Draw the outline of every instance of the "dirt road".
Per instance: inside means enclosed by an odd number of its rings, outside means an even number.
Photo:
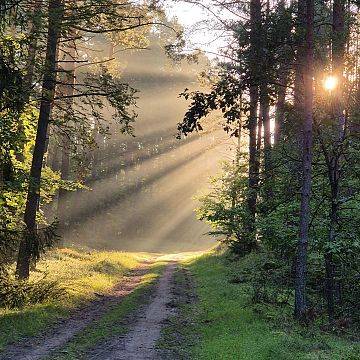
[[[140,360],[159,359],[156,350],[156,343],[160,337],[162,327],[165,320],[171,315],[172,311],[169,305],[172,299],[172,287],[173,275],[177,266],[178,256],[171,258],[158,258],[163,262],[167,262],[165,269],[155,286],[155,290],[144,306],[131,315],[128,325],[129,330],[126,335],[121,337],[117,336],[111,337],[104,343],[97,344],[86,354],[81,355],[81,359],[122,360]],[[141,283],[142,276],[148,272],[149,264],[144,264],[124,279],[114,288],[112,292],[92,302],[84,308],[80,309],[69,318],[61,321],[45,334],[35,338],[27,339],[20,343],[9,346],[0,356],[0,360],[22,359],[27,360],[38,360],[52,358],[53,354],[59,353],[74,337],[87,327],[92,326],[92,322],[97,320],[129,294]]]
[[[124,338],[115,338],[105,344],[103,344],[94,349],[93,354],[86,358],[93,360],[97,359],[108,360],[149,360],[158,359],[155,345],[161,334],[161,329],[165,320],[171,315],[172,311],[168,305],[172,298],[171,285],[174,271],[176,267],[176,262],[172,262],[167,265],[165,270],[157,285],[157,289],[150,303],[141,310],[136,318],[135,323]]]

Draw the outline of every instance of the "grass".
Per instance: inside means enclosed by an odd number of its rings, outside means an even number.
[[[285,324],[278,321],[283,318],[280,310],[273,307],[268,307],[267,311],[258,313],[255,306],[250,301],[246,283],[234,284],[229,281],[229,274],[234,273],[234,267],[241,266],[239,263],[226,261],[225,256],[211,253],[192,260],[185,265],[193,275],[196,286],[198,301],[189,305],[186,311],[192,315],[192,324],[188,329],[190,333],[196,333],[200,338],[191,349],[191,359],[208,360],[222,359],[263,360],[360,360],[360,345],[327,333],[321,332],[317,329],[305,328],[298,326],[288,316]]]
[[[66,296],[43,303],[13,310],[0,308],[0,352],[9,342],[15,342],[26,336],[34,336],[48,327],[59,318],[68,316],[71,310],[85,302],[95,297],[95,293],[106,292],[112,287],[127,273],[139,265],[141,261],[145,260],[150,256],[138,253],[105,252],[89,251],[82,249],[64,248],[49,252],[46,257],[38,263],[36,271],[32,271],[31,280],[37,281],[43,278],[50,280],[56,280],[66,291]]]
[[[195,343],[197,338],[192,321],[193,317],[193,306],[189,306],[189,304],[193,304],[196,300],[196,296],[194,292],[194,286],[190,272],[183,267],[179,266],[175,271],[172,289],[173,296],[170,305],[177,310],[173,315],[168,318],[161,332],[161,336],[156,345],[159,352],[159,357],[163,360],[184,360],[191,359],[191,346]]]
[[[114,337],[125,334],[128,329],[128,321],[126,317],[140,307],[144,303],[145,299],[149,299],[149,293],[153,288],[153,286],[162,272],[164,265],[159,262],[152,266],[150,272],[144,276],[140,285],[132,292],[128,295],[118,304],[99,319],[93,322],[73,338],[60,353],[51,355],[48,359],[55,360],[76,360],[80,359],[90,350],[98,346],[102,347],[103,342],[110,340]]]

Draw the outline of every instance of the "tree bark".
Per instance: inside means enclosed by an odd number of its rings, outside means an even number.
[[[261,114],[263,127],[264,149],[264,168],[265,188],[266,198],[271,199],[273,195],[271,182],[273,177],[272,174],[272,166],[271,153],[272,149],[271,140],[270,110],[268,88],[266,84],[263,84],[261,88],[260,99]]]
[[[240,112],[238,121],[237,138],[238,141],[236,153],[236,164],[238,165],[240,164],[241,156],[241,149],[242,143],[241,145],[242,135],[242,125],[243,127],[242,118],[242,94],[240,94],[240,98],[239,102]]]
[[[274,125],[274,145],[278,145],[282,138],[285,116],[286,89],[288,84],[290,69],[288,64],[288,60],[287,56],[281,57],[277,78],[278,83],[279,83],[276,87],[276,94],[277,96],[276,107]],[[279,5],[279,9],[281,14],[285,14],[285,0],[280,0]]]
[[[300,117],[304,115],[304,111],[303,107],[304,101],[304,74],[306,70],[304,62],[306,55],[306,48],[304,40],[305,36],[306,22],[306,0],[298,0],[297,7],[297,22],[296,31],[298,40],[295,63],[295,71],[294,94],[294,105],[295,109]]]
[[[256,86],[252,86],[250,89],[250,103],[249,126],[249,166],[248,183],[249,189],[248,200],[247,198],[249,216],[247,230],[249,237],[250,242],[255,242],[254,234],[255,230],[256,205],[257,201],[259,164],[258,166],[257,138],[257,114],[258,94],[258,90]]]
[[[62,137],[64,141],[63,141],[61,158],[61,162],[60,171],[62,180],[69,180],[70,164],[70,142],[66,135]],[[57,217],[59,221],[59,230],[61,235],[63,235],[65,224],[64,219],[68,216],[66,216],[68,208],[67,203],[67,190],[61,187],[59,190],[58,200]]]
[[[279,85],[277,89],[277,94],[276,111],[275,115],[274,134],[274,145],[279,144],[282,138],[282,134],[284,125],[285,114],[286,92],[286,88],[288,80],[288,71],[285,66],[281,66],[280,68]]]
[[[42,13],[43,12],[39,12],[39,3],[33,5],[32,19],[31,21],[29,34],[30,40],[28,50],[28,57],[25,69],[27,70],[24,77],[24,84],[25,92],[23,100],[23,103],[26,104],[29,102],[34,77],[35,65],[36,54],[37,50],[39,33],[41,27]]]
[[[247,201],[249,218],[248,219],[247,230],[249,237],[249,245],[255,247],[256,245],[255,223],[256,217],[256,208],[258,188],[258,174],[259,168],[258,164],[256,131],[257,127],[257,109],[259,93],[258,89],[259,81],[259,51],[258,42],[261,31],[261,0],[250,0],[250,7],[250,61],[249,69],[250,73],[250,100],[249,123],[249,168],[248,181],[249,191]]]
[[[312,163],[313,126],[313,95],[314,51],[314,0],[305,0],[306,16],[306,32],[304,41],[306,50],[306,55],[303,66],[308,70],[303,73],[304,83],[304,105],[305,117],[303,127],[303,148],[302,171],[301,205],[300,210],[300,235],[297,247],[295,275],[295,317],[300,320],[304,320],[306,316],[307,305],[306,298],[307,255],[308,239],[309,233],[310,206]]]
[[[345,130],[345,120],[343,98],[343,86],[344,58],[346,41],[345,24],[345,0],[334,0],[333,5],[332,63],[334,76],[338,79],[338,85],[334,93],[333,102],[338,129],[335,136],[335,144],[336,148],[330,162],[329,176],[329,180],[331,188],[331,197],[330,222],[328,239],[329,243],[324,255],[325,261],[326,276],[325,281],[327,306],[328,316],[331,323],[334,319],[335,313],[336,265],[332,253],[331,246],[336,240],[336,228],[338,219],[339,201],[340,174],[339,170],[341,158],[341,150],[344,138]]]
[[[306,46],[304,40],[306,36],[306,0],[298,0],[297,5],[297,13],[296,32],[298,40],[297,41],[297,47],[295,59],[295,66],[294,97],[294,107],[298,121],[294,125],[294,136],[295,144],[294,142],[295,152],[298,156],[299,164],[302,158],[302,151],[303,125],[305,120],[304,95],[304,76],[307,71],[306,65],[304,61],[306,57]],[[294,171],[298,171],[300,176],[300,170],[298,166]]]
[[[25,68],[25,74],[23,80],[23,87],[24,89],[21,101],[22,101],[22,110],[28,104],[30,99],[33,81],[34,76],[36,53],[37,49],[39,32],[40,28],[40,21],[41,13],[38,9],[35,3],[32,8],[32,18],[29,25],[30,29],[29,32],[29,36],[30,40],[28,50],[28,55]],[[16,157],[18,161],[23,162],[24,160],[24,145],[22,145],[20,149],[16,153]],[[24,133],[24,127],[19,118],[19,132]]]
[[[28,192],[24,217],[24,221],[26,226],[25,235],[20,243],[18,255],[16,272],[19,279],[27,279],[29,276],[30,263],[33,253],[36,236],[36,217],[37,209],[40,197],[40,186],[42,167],[46,147],[47,133],[52,104],[54,99],[54,95],[56,83],[56,52],[64,10],[62,0],[49,0],[48,15],[49,19],[45,65],[39,116],[34,150],[30,174]]]

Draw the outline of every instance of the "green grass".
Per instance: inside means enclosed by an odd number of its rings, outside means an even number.
[[[172,289],[173,297],[171,304],[177,311],[171,316],[167,320],[161,332],[161,336],[156,345],[160,359],[165,360],[186,360],[191,359],[191,346],[196,342],[197,336],[192,325],[193,323],[193,306],[189,306],[189,304],[193,304],[196,299],[194,291],[194,287],[190,272],[180,265],[175,271]]]
[[[198,298],[198,303],[191,305],[194,325],[189,331],[197,333],[201,338],[192,349],[191,359],[209,359],[274,360],[316,359],[329,360],[360,360],[360,345],[319,331],[319,329],[303,328],[288,319],[285,327],[276,320],[282,317],[280,309],[268,308],[268,314],[254,312],[256,307],[250,302],[246,284],[233,284],[229,282],[229,274],[234,272],[234,267],[239,266],[239,263],[226,261],[224,256],[211,253],[192,260],[185,265],[194,276]]]
[[[81,359],[86,352],[98,345],[101,345],[103,342],[112,338],[126,333],[128,329],[127,322],[123,320],[138,308],[144,303],[145,299],[149,299],[149,293],[152,289],[158,278],[162,272],[164,265],[160,263],[156,263],[151,269],[149,273],[144,276],[140,285],[132,292],[128,295],[118,304],[99,319],[93,322],[73,338],[60,353],[51,355],[48,359],[55,360],[76,360]]]
[[[99,252],[80,249],[64,248],[49,252],[46,257],[38,263],[37,270],[32,272],[31,280],[37,281],[45,277],[48,280],[56,280],[66,291],[66,295],[61,298],[19,309],[8,309],[0,308],[0,352],[9,342],[15,342],[23,337],[35,335],[44,330],[59,318],[68,316],[71,310],[85,302],[93,299],[96,293],[106,292],[118,282],[127,273],[138,266],[140,262],[147,259],[149,255],[144,254],[113,252]]]

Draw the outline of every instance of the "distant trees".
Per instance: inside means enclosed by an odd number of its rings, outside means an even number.
[[[149,26],[162,24],[162,12],[154,6],[126,3],[119,4],[111,0],[91,1],[54,0],[44,1],[23,0],[1,5],[1,45],[0,63],[2,76],[0,97],[1,107],[1,157],[0,162],[1,206],[1,244],[6,248],[8,239],[14,234],[12,252],[17,248],[17,239],[21,239],[18,253],[17,276],[25,280],[29,275],[30,262],[38,257],[41,252],[52,244],[56,235],[55,224],[46,225],[44,214],[40,207],[41,201],[49,202],[59,189],[59,215],[67,211],[63,192],[80,186],[79,182],[69,180],[72,153],[83,151],[94,143],[92,139],[94,128],[103,133],[107,131],[107,117],[103,111],[105,104],[112,109],[112,119],[119,124],[122,133],[132,133],[132,123],[136,117],[133,107],[135,103],[135,90],[120,80],[119,75],[108,66],[114,59],[105,57],[95,58],[90,38],[102,36],[107,43],[105,36],[110,34],[115,43],[124,47],[141,47],[149,30]],[[54,171],[48,166],[53,160],[62,166],[54,166]],[[24,211],[24,228],[18,223]],[[50,158],[56,154],[57,160]],[[56,151],[48,153],[49,148]],[[61,172],[61,178],[56,170]]]
[[[206,114],[220,108],[225,119],[224,129],[233,135],[241,113],[247,115],[248,120],[243,126],[248,135],[248,151],[243,150],[240,163],[227,166],[221,176],[213,181],[213,191],[202,199],[198,216],[214,225],[214,234],[223,234],[234,252],[243,255],[256,248],[276,263],[274,272],[280,276],[282,270],[292,279],[294,292],[294,313],[299,320],[307,321],[313,312],[323,312],[317,297],[324,296],[328,316],[332,323],[341,315],[357,319],[352,313],[354,296],[360,291],[356,276],[360,269],[353,256],[359,252],[358,242],[360,235],[358,224],[359,193],[358,168],[354,162],[359,156],[358,124],[359,120],[357,91],[359,79],[358,65],[359,61],[357,5],[346,7],[343,1],[335,0],[332,6],[318,1],[307,0],[289,4],[280,1],[272,5],[254,0],[243,6],[216,3],[242,15],[229,26],[234,40],[224,52],[224,61],[218,65],[218,73],[210,93],[186,92],[185,96],[192,101],[178,130],[183,134],[206,127]],[[352,293],[349,287],[352,282],[356,290]]]

